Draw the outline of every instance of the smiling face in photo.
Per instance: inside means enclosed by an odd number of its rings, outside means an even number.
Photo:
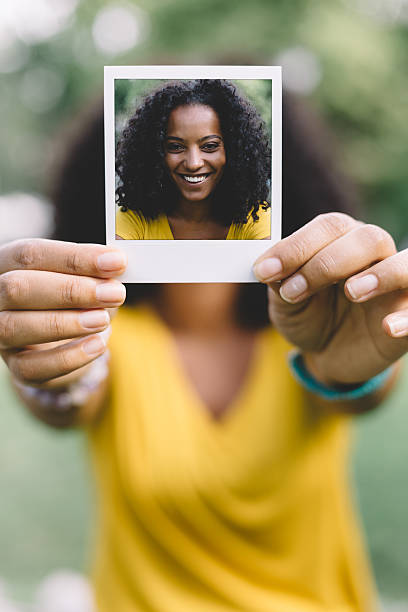
[[[171,178],[177,186],[183,199],[187,201],[198,202],[205,200],[211,195],[222,176],[226,162],[226,155],[218,116],[212,107],[197,104],[178,107],[171,112],[168,123],[165,154],[165,161]]]

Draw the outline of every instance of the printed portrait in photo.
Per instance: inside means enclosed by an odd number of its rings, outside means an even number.
[[[114,87],[115,99],[115,130],[116,150],[115,173],[116,201],[115,205],[116,239],[129,240],[265,240],[271,238],[271,140],[272,136],[271,97],[271,79],[247,79],[237,80],[215,79],[170,80],[156,79],[116,79]]]

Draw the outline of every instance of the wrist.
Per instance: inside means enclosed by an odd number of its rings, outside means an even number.
[[[393,370],[392,366],[369,379],[359,383],[346,384],[335,382],[325,377],[313,374],[316,370],[310,357],[305,361],[307,356],[298,351],[292,351],[289,356],[289,363],[292,373],[298,382],[308,391],[325,400],[342,402],[346,402],[356,400],[360,400],[376,393],[386,386],[392,375]],[[309,369],[310,366],[313,370]]]
[[[82,407],[108,376],[109,370],[108,366],[109,358],[109,353],[107,351],[92,362],[86,370],[81,376],[74,372],[70,375],[64,376],[64,380],[55,381],[55,384],[49,384],[45,387],[35,386],[23,383],[17,379],[13,377],[13,383],[22,398],[28,402],[33,404],[44,413],[59,413],[61,414],[74,411]]]
[[[340,380],[329,373],[325,367],[319,354],[315,353],[301,352],[302,360],[306,370],[308,371],[317,382],[329,388],[344,391],[351,390],[360,386],[369,379],[369,377],[356,381],[348,381]]]

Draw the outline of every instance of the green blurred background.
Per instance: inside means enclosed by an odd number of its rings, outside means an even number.
[[[114,90],[115,122],[115,140],[118,141],[125,125],[134,112],[135,108],[141,103],[144,97],[159,87],[161,83],[166,83],[166,79],[115,79]],[[259,79],[230,79],[237,87],[241,94],[253,104],[264,121],[267,132],[271,142],[272,128],[272,115],[271,111],[272,97],[272,81]]]
[[[226,63],[230,60],[283,65],[287,87],[312,100],[334,129],[340,161],[356,180],[367,204],[370,217],[390,229],[399,241],[408,234],[408,218],[405,201],[408,184],[408,123],[407,119],[408,97],[408,0],[267,0],[205,0],[141,0],[137,2],[94,0],[3,0],[0,4],[1,137],[4,144],[0,164],[0,193],[18,190],[41,192],[47,180],[45,169],[54,156],[56,144],[51,138],[61,124],[102,88],[103,64],[152,63]]]
[[[366,207],[366,218],[387,228],[403,246],[408,235],[407,197],[408,193],[408,0],[222,0],[142,0],[138,2],[94,0],[0,0],[0,129],[2,148],[0,159],[0,242],[25,235],[46,235],[51,229],[51,213],[44,196],[49,180],[49,169],[63,142],[61,129],[81,108],[102,93],[104,64],[164,63],[170,64],[243,63],[283,65],[284,86],[314,105],[332,128],[339,163],[354,178]],[[54,432],[28,418],[8,388],[5,370],[0,371],[0,610],[3,580],[15,598],[29,601],[42,578],[57,568],[85,569],[92,500],[82,434]],[[353,460],[357,491],[379,588],[389,610],[407,610],[408,595],[408,467],[408,421],[407,410],[408,384],[404,375],[399,389],[383,409],[358,420],[356,449]]]

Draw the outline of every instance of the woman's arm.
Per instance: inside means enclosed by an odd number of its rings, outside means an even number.
[[[124,285],[111,278],[124,272],[126,262],[122,253],[109,247],[44,240],[22,240],[0,247],[0,352],[10,371],[14,386],[33,414],[50,425],[63,426],[86,423],[93,418],[103,406],[108,384],[106,363],[105,374],[96,376],[96,368],[106,350],[106,334],[110,321],[109,310],[123,303],[125,296]]]

